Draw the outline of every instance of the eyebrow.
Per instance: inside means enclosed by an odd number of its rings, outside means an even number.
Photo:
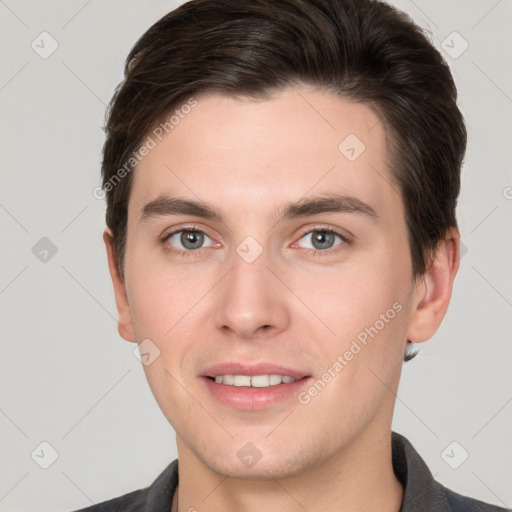
[[[343,195],[326,195],[322,196],[302,199],[296,202],[289,203],[280,208],[277,213],[277,220],[297,218],[323,213],[352,213],[361,214],[374,221],[378,221],[378,214],[374,208],[356,197]],[[216,207],[205,202],[176,197],[160,196],[145,205],[142,209],[141,222],[160,217],[174,215],[190,215],[223,222],[223,215]]]

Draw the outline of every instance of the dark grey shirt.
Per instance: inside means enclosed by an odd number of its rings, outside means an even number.
[[[424,461],[408,440],[400,434],[392,432],[392,460],[394,472],[404,488],[403,501],[399,512],[510,512],[510,509],[501,508],[467,497],[462,496],[446,488],[434,480],[432,475]],[[75,512],[170,512],[174,493],[178,482],[178,458],[168,465],[150,486],[124,495],[80,510]]]

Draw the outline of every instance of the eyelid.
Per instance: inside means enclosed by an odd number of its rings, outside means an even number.
[[[174,248],[168,242],[169,238],[178,233],[185,231],[199,232],[205,235],[212,240],[213,244],[211,247],[219,246],[220,244],[214,240],[213,236],[210,236],[205,228],[194,225],[188,224],[189,225],[180,226],[167,230],[159,237],[163,245],[165,250],[173,254],[178,255],[192,255],[201,253],[201,249],[206,249],[209,247],[193,250],[185,250]]]
[[[182,231],[195,231],[203,233],[212,239],[207,230],[207,228],[196,225],[190,224],[185,225],[171,228],[168,230],[164,230],[164,233],[159,238],[166,239],[173,235]]]
[[[315,231],[322,231],[331,232],[341,237],[344,242],[348,244],[352,242],[353,237],[352,233],[351,233],[344,229],[327,225],[322,225],[318,224],[311,227],[305,228],[298,236],[299,239],[305,235]]]
[[[323,250],[318,250],[307,248],[302,248],[308,251],[312,251],[316,253],[325,253],[336,252],[336,248],[342,245],[350,245],[352,242],[353,234],[347,235],[343,229],[326,225],[315,224],[317,225],[306,227],[301,231],[296,242],[293,242],[292,247],[296,247],[297,241],[301,239],[306,235],[316,231],[323,231],[332,233],[338,236],[342,239],[342,243],[337,246]],[[176,227],[167,231],[160,237],[167,250],[178,255],[183,254],[188,254],[199,253],[203,248],[192,250],[171,249],[167,243],[168,239],[172,236],[183,231],[193,231],[202,233],[212,240],[213,244],[218,247],[220,244],[214,240],[212,236],[210,236],[205,228],[190,224]]]

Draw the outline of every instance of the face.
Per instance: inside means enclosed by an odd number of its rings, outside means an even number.
[[[127,340],[145,343],[148,364],[143,367],[157,402],[176,433],[179,457],[193,459],[221,474],[251,478],[284,478],[315,467],[345,450],[356,438],[389,429],[405,345],[421,297],[411,278],[412,271],[402,199],[391,177],[385,140],[386,128],[370,108],[318,90],[285,88],[266,101],[242,100],[215,94],[196,96],[197,104],[159,139],[135,169],[129,205],[124,283],[116,283],[116,298],[120,315],[120,331]],[[292,382],[267,375],[283,375],[296,379]],[[190,201],[210,208],[202,212]]]

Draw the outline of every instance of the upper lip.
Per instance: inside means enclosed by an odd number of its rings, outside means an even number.
[[[213,365],[203,370],[202,376],[207,377],[214,377],[220,375],[244,375],[248,376],[263,375],[272,375],[270,374],[285,376],[289,376],[297,380],[307,376],[304,372],[276,364],[263,362],[255,364],[251,364],[232,362],[226,362]]]

